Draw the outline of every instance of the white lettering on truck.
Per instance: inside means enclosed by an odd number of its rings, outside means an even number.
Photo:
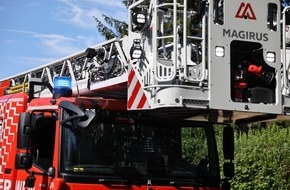
[[[21,190],[25,188],[24,185],[25,185],[24,181],[21,181],[17,180],[15,186],[15,190]]]
[[[0,179],[0,189],[3,190],[11,190],[11,181],[7,179]]]
[[[17,180],[15,186],[15,190],[34,190],[34,188],[25,188],[25,181],[23,181]]]
[[[7,179],[0,179],[0,190],[12,190],[11,187],[12,187],[12,183],[11,180]],[[34,188],[25,188],[25,181],[23,181],[17,180],[15,186],[15,190],[34,190]]]

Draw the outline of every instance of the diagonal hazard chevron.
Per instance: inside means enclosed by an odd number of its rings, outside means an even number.
[[[132,109],[149,109],[150,107],[150,105],[143,88],[142,87],[140,81],[139,81],[136,73],[130,64],[129,65],[128,83],[128,104],[127,106],[129,110]]]

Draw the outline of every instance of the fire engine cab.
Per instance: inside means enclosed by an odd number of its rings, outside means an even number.
[[[156,116],[138,111],[127,112],[127,100],[96,97],[72,97],[70,77],[54,77],[53,97],[45,97],[31,98],[35,93],[29,96],[25,93],[18,93],[2,96],[0,100],[2,120],[1,147],[0,188],[4,190],[45,189],[65,190],[72,189],[165,189],[170,187],[174,189],[184,188],[199,189],[218,189],[221,185],[220,167],[213,123],[184,120],[183,118]],[[225,124],[220,124],[219,127],[224,127],[224,165],[225,177],[224,188],[228,187],[228,180],[233,174],[233,128]],[[37,88],[30,84],[29,88]]]
[[[92,189],[197,189],[229,189],[229,179],[234,176],[233,153],[234,144],[232,124],[242,124],[256,121],[286,119],[290,111],[289,58],[288,7],[281,11],[279,0],[248,1],[206,0],[198,0],[196,4],[188,0],[178,1],[140,0],[134,2],[128,9],[128,35],[120,39],[116,38],[34,69],[1,80],[0,89],[0,164],[0,189],[6,190],[39,189],[71,190]],[[215,135],[219,128],[223,129],[223,172],[224,176],[220,176],[220,166]]]

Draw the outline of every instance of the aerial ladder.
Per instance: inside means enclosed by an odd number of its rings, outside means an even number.
[[[179,1],[173,0],[164,2],[160,0],[138,0],[128,7],[128,34],[120,39],[115,38],[74,54],[19,74],[1,80],[1,95],[22,92],[29,92],[32,84],[45,83],[53,86],[54,76],[68,76],[72,79],[73,92],[74,96],[97,96],[127,100],[127,110],[145,110],[154,113],[189,116],[199,120],[208,120],[238,122],[243,122],[282,118],[290,114],[289,55],[289,45],[287,18],[289,7],[280,11],[280,1],[274,0],[267,0],[262,2],[250,1],[199,0],[197,8],[188,0]],[[44,97],[52,95],[49,88],[37,87],[33,86],[34,97]],[[192,19],[198,20],[196,26],[192,26]],[[194,27],[197,32],[192,32]]]

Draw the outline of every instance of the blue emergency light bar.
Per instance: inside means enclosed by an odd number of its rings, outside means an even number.
[[[64,76],[59,76],[54,78],[54,83],[53,94],[53,98],[66,97],[71,97],[72,95],[72,82],[70,77]]]

